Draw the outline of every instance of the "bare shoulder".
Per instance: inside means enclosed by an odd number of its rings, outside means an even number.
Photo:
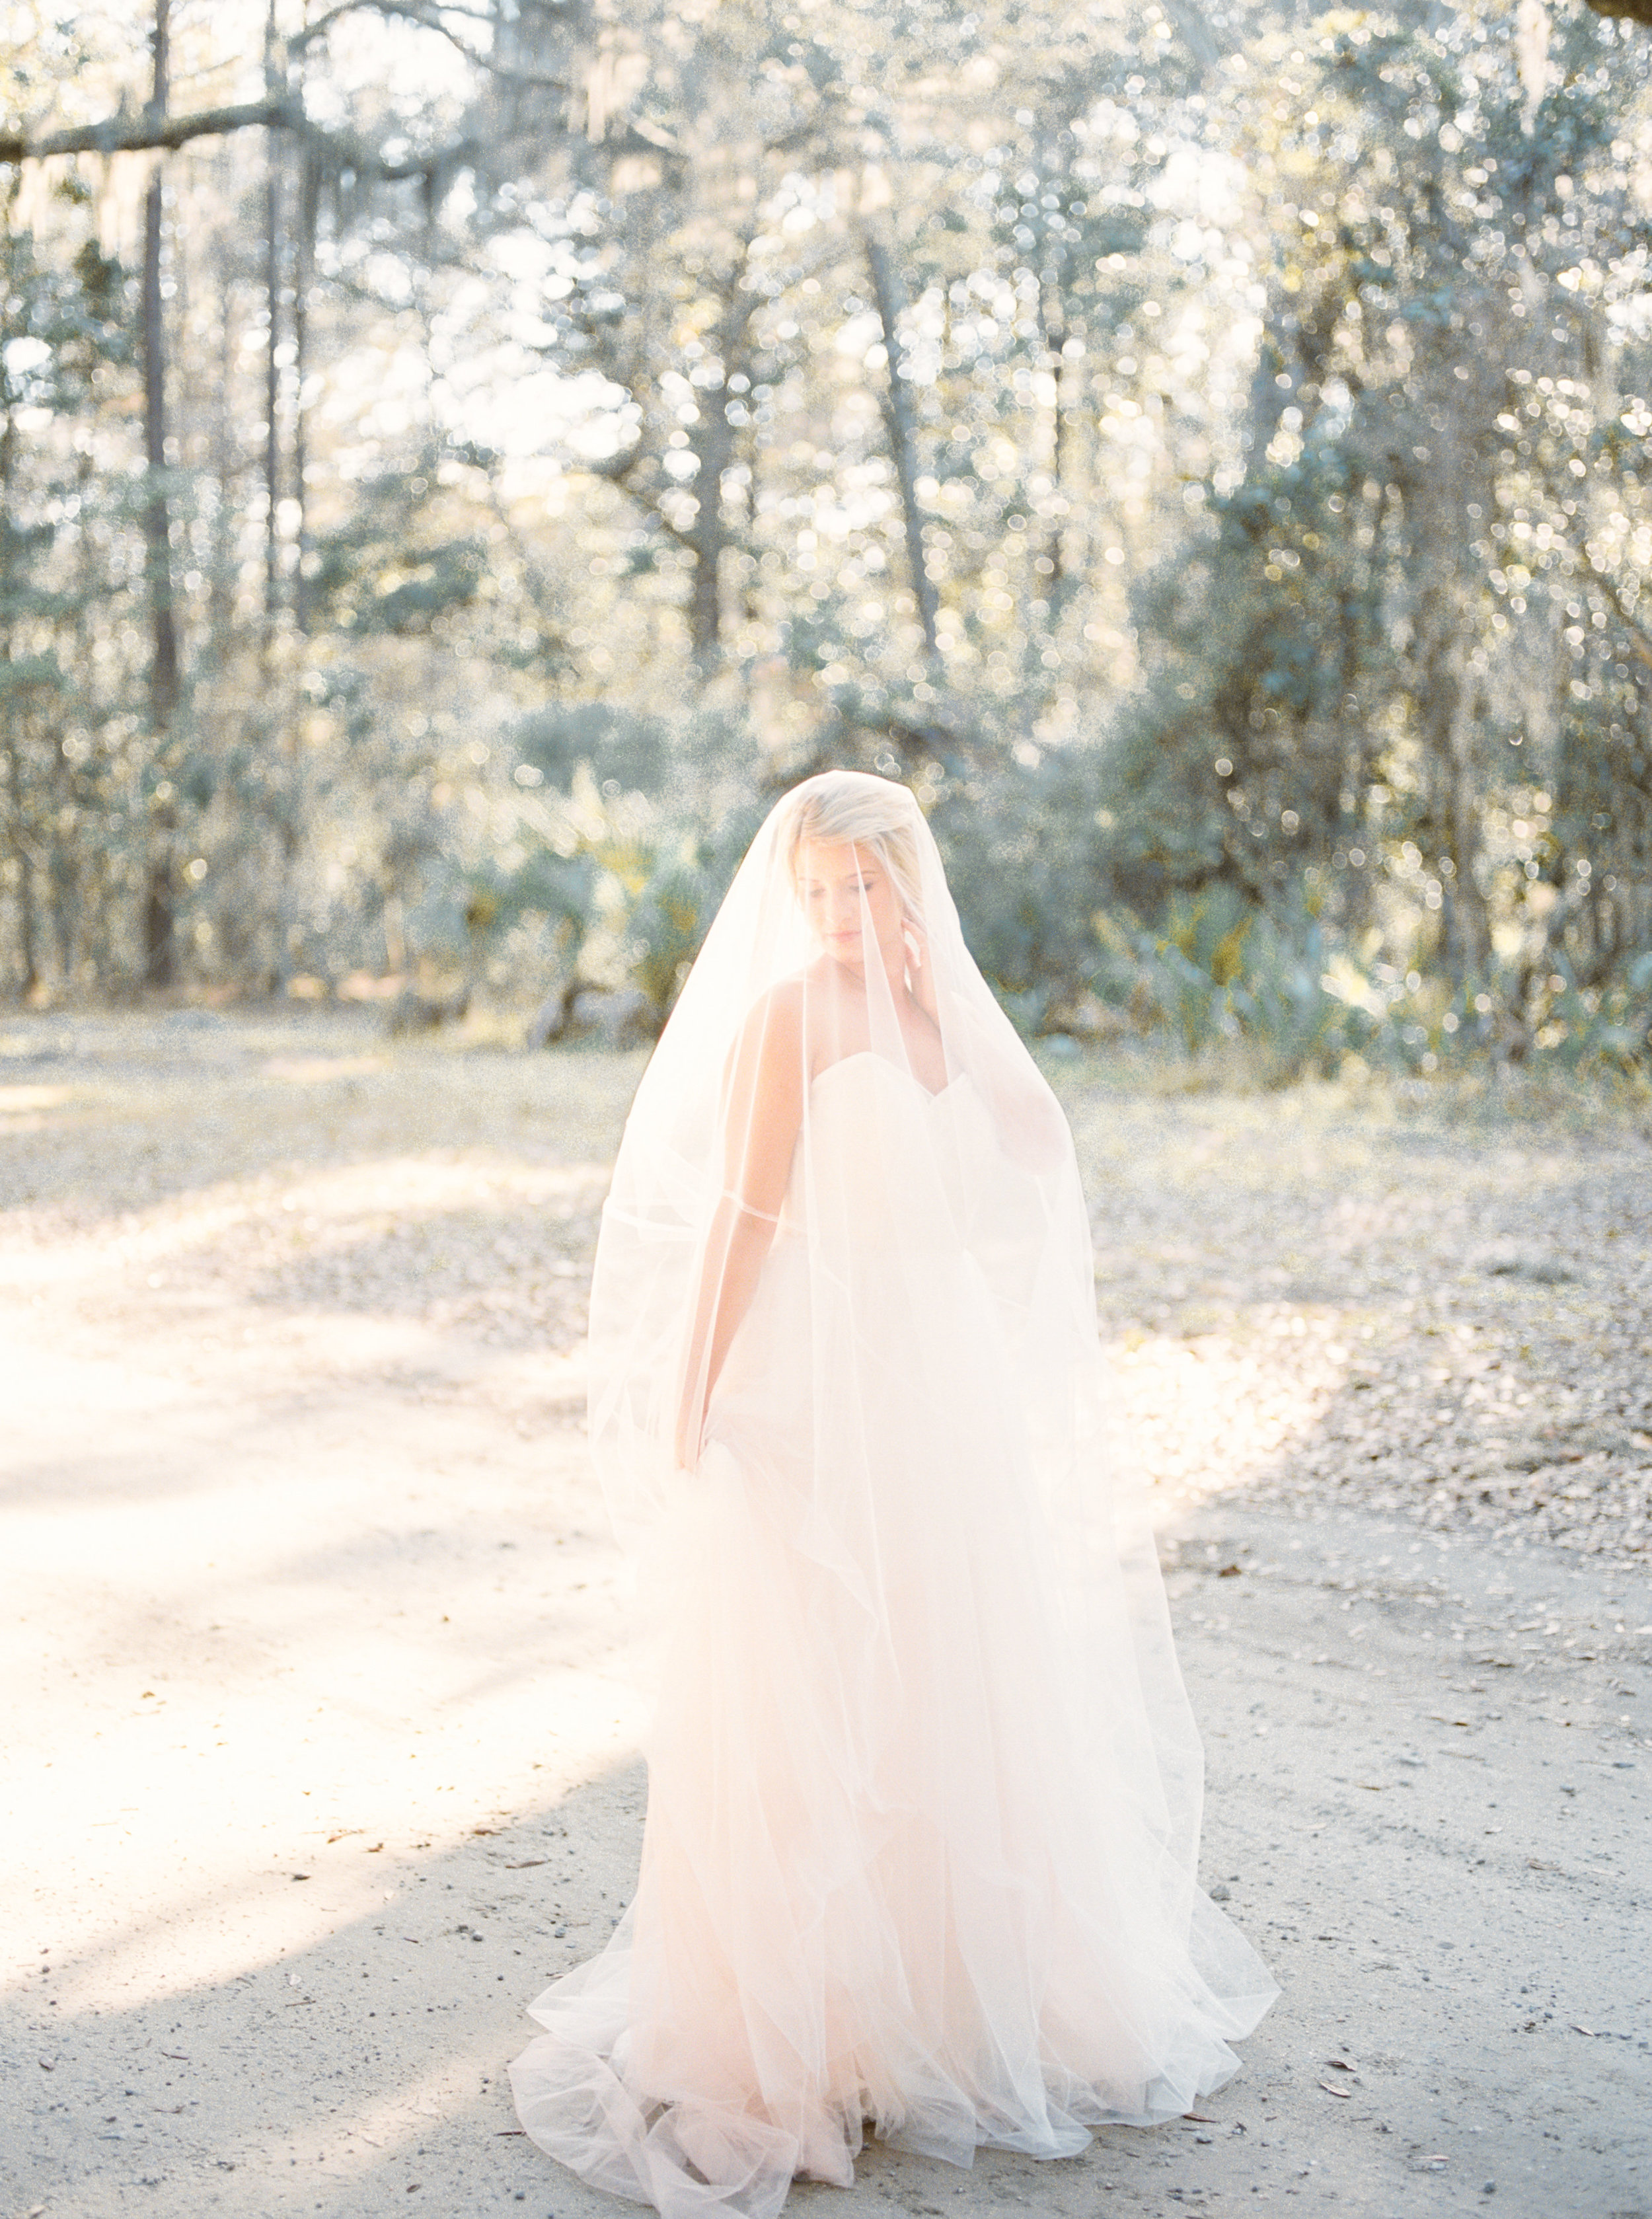
[[[764,1054],[797,1049],[803,1039],[805,1003],[805,982],[802,974],[777,982],[750,1007],[742,1030],[742,1040],[746,1051]]]
[[[752,1005],[741,1032],[741,1050],[743,1059],[758,1058],[773,1069],[778,1059],[811,1070],[843,1054],[845,1039],[855,1035],[854,1015],[841,968],[824,957],[810,967],[779,981]]]
[[[803,1023],[808,985],[804,974],[799,973],[780,980],[765,992],[752,1007],[747,1021],[749,1027],[766,1029],[786,1025],[798,1029]]]

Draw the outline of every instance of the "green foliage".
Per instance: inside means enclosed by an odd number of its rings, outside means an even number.
[[[444,538],[429,530],[429,515],[439,457],[427,453],[413,467],[381,472],[365,482],[351,513],[336,529],[317,535],[306,581],[311,620],[354,636],[381,634],[404,637],[425,634],[474,602],[488,570],[487,542],[477,534]]]
[[[584,766],[602,790],[658,795],[668,783],[672,768],[671,725],[667,719],[602,700],[544,708],[519,721],[512,732],[512,744],[527,768],[564,794],[571,792],[576,773]]]
[[[1094,798],[1099,768],[1091,750],[1055,750],[1030,768],[999,766],[991,775],[970,773],[941,780],[929,814],[958,902],[965,935],[973,955],[1024,1029],[1031,1033],[1065,1029],[1068,1004],[1089,990],[1096,953],[1090,915],[1095,904],[1101,852]]]
[[[625,930],[629,976],[647,997],[652,1009],[661,1017],[668,1011],[709,927],[725,886],[718,874],[707,867],[692,848],[658,861],[626,917]]]

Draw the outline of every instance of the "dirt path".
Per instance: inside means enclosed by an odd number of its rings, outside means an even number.
[[[502,2073],[542,1978],[589,1952],[631,1885],[643,1794],[613,1559],[578,1430],[583,1270],[636,1060],[401,1051],[338,1022],[128,1023],[40,1018],[0,1030],[0,1389],[7,1417],[0,1496],[0,1723],[6,1810],[0,2174],[8,2213],[164,2213],[609,2212],[514,2138]],[[1109,2134],[1070,2166],[985,2159],[968,2178],[874,2151],[849,2195],[799,2191],[799,2212],[1336,2209],[1373,2215],[1652,2213],[1652,1973],[1647,1970],[1652,1601],[1646,1554],[1650,1153],[1631,1125],[1463,1124],[1380,1100],[1164,1098],[1064,1072],[1096,1208],[1104,1311],[1162,1494],[1173,1608],[1211,1762],[1206,1867],[1288,1989],[1208,2117],[1152,2135]]]

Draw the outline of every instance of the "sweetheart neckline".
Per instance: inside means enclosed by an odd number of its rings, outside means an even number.
[[[870,1059],[912,1085],[931,1103],[943,1099],[960,1084],[965,1073],[959,1073],[937,1090],[931,1090],[915,1074],[873,1049],[854,1050],[835,1059],[812,1075],[810,1083],[810,1090],[831,1072],[857,1061]]]

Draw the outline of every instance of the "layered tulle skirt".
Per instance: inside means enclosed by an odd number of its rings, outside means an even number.
[[[1081,2150],[1095,2124],[1173,2117],[1237,2069],[1230,2042],[1251,2029],[1276,1991],[1259,1959],[1195,1885],[1199,1759],[1174,1663],[1156,1564],[1116,1532],[1079,1541],[1052,1515],[1006,1368],[1004,1326],[983,1277],[953,1250],[881,1281],[874,1262],[833,1315],[798,1244],[779,1241],[718,1390],[704,1463],[657,1530],[647,1599],[661,1634],[661,1694],[649,1750],[649,1805],[637,1894],[602,1955],[550,1986],[531,2008],[543,2030],[511,2068],[521,2122],[537,2145],[594,2185],[668,2214],[775,2214],[797,2175],[847,2185],[864,2135],[961,2165],[983,2144],[1052,2159]],[[837,1377],[856,1383],[850,1408],[833,1398]]]

